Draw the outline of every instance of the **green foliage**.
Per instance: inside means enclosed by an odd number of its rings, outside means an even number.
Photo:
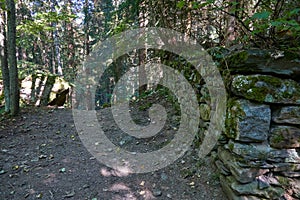
[[[18,68],[18,73],[19,79],[21,79],[25,78],[25,77],[38,72],[43,73],[44,73],[43,71],[46,73],[50,73],[49,72],[45,70],[42,70],[43,68],[43,66],[37,64],[29,61],[21,60],[17,62]]]
[[[112,36],[119,33],[123,32],[127,30],[129,30],[130,26],[130,24],[124,21],[120,21],[119,23],[114,26],[108,34],[110,36]]]
[[[76,16],[71,14],[64,13],[50,12],[38,12],[34,17],[32,20],[26,19],[28,20],[23,20],[20,25],[17,26],[17,31],[23,33],[25,33],[33,35],[37,37],[40,36],[42,32],[47,32],[56,30],[52,23],[58,23],[63,21],[68,22],[72,19],[76,18]]]
[[[0,0],[0,8],[5,11],[7,8],[6,9],[6,4],[5,0]]]
[[[183,0],[179,1],[176,5],[177,8],[181,9],[185,6],[185,2],[186,1]]]
[[[263,12],[258,12],[253,15],[252,18],[253,19],[268,19],[269,18],[271,13],[267,11],[261,11]]]

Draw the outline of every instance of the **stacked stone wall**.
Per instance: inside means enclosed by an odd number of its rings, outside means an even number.
[[[267,75],[259,72],[248,75],[239,73],[231,76],[228,93],[226,124],[223,140],[219,146],[217,151],[218,159],[216,162],[220,172],[220,178],[221,184],[229,199],[254,199],[300,199],[300,83],[287,76],[273,75]]]

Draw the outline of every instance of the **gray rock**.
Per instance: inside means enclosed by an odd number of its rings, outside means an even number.
[[[243,183],[249,183],[255,180],[256,178],[257,177],[270,171],[268,170],[270,169],[251,168],[246,168],[240,167],[239,163],[236,161],[239,159],[237,159],[227,150],[219,148],[218,151],[218,155],[219,157],[223,162],[227,169],[229,169],[232,174],[238,182]]]
[[[300,125],[300,107],[298,106],[289,106],[285,107],[282,107],[274,110],[274,111],[272,115],[272,120],[277,123],[281,123],[292,124]]]
[[[262,182],[266,185],[268,185],[268,188],[270,185],[277,186],[282,186],[282,185],[279,181],[278,179],[280,178],[273,176],[273,174],[271,173],[268,174],[259,176],[257,180],[258,180],[259,184],[263,183]]]
[[[287,172],[284,171],[280,173],[283,174],[285,177],[298,178],[300,177],[300,171],[296,172]]]
[[[220,181],[221,179],[221,185],[228,188],[223,189],[227,195],[235,195],[239,197],[241,196],[245,196],[256,197],[260,199],[276,199],[280,197],[284,194],[284,190],[280,187],[271,186],[264,189],[259,189],[258,185],[258,181],[256,180],[250,183],[245,184],[241,184],[236,181],[232,176],[226,176],[228,177],[221,176]],[[232,190],[231,194],[230,190]]]
[[[153,192],[153,196],[158,197],[162,195],[162,191],[158,190],[154,190]]]
[[[247,99],[257,101],[257,102],[289,104],[296,104],[300,105],[300,86],[297,82],[293,80],[281,79],[276,77],[264,75],[250,75],[246,76],[242,75],[238,75],[233,78],[231,89],[235,95],[243,97]]]
[[[215,166],[216,165],[218,169],[221,174],[227,176],[231,174],[230,170],[227,168],[226,167],[222,161],[218,160],[215,162]]]
[[[273,164],[274,168],[271,170],[275,172],[288,171],[300,171],[300,164],[290,163],[275,163]]]
[[[270,143],[271,147],[277,148],[280,149],[287,149],[296,148],[300,147],[300,129],[295,127],[289,126],[276,126],[271,129]]]
[[[247,100],[239,99],[241,100],[231,100],[229,103],[230,108],[229,108],[227,117],[226,122],[226,135],[229,137],[234,139],[238,141],[247,142],[262,142],[267,140],[270,125],[271,117],[271,111],[269,106],[267,105],[256,104],[251,102]]]
[[[297,179],[291,179],[289,183],[292,188],[293,194],[293,196],[299,199],[300,199],[300,180],[299,178]]]
[[[262,175],[257,178],[258,184],[258,189],[262,190],[263,189],[270,187],[270,184],[267,177]]]
[[[228,199],[233,200],[262,200],[264,199],[255,196],[249,195],[239,195],[232,190],[230,186],[230,182],[231,180],[231,183],[234,182],[234,178],[232,177],[230,177],[220,176],[220,183],[222,187],[224,192],[228,198]],[[229,182],[228,179],[230,179],[230,180]]]
[[[267,160],[273,162],[282,163],[286,162],[287,163],[293,163],[300,164],[300,160],[299,153],[295,150],[297,149],[285,149],[279,150],[275,149],[271,149],[268,155]]]
[[[243,183],[249,183],[253,181],[259,176],[267,173],[268,171],[269,173],[269,169],[250,168],[243,168],[239,167],[237,163],[233,162],[232,162],[228,164],[230,165],[230,170],[231,171],[233,176],[235,177],[238,182]]]
[[[240,184],[236,182],[234,182],[231,184],[231,188],[237,193],[241,195],[253,195],[268,199],[276,199],[280,197],[284,194],[284,189],[283,189],[280,187],[271,187],[271,186],[264,189],[259,189],[258,182],[257,180],[253,181],[253,182],[245,184]]]
[[[240,167],[247,168],[251,167],[254,168],[269,169],[273,168],[274,166],[271,164],[269,164],[265,161],[267,160],[258,160],[254,161],[244,160],[247,162],[238,162],[238,164]]]
[[[272,75],[276,75],[277,76],[286,78],[299,79],[300,71],[300,65],[299,61],[297,62],[288,58],[284,58],[276,59],[271,58],[271,54],[277,53],[272,50],[250,49],[246,51],[248,52],[248,58],[246,62],[243,64],[235,66],[229,66],[229,70],[233,72],[233,74],[247,74],[252,73],[250,74],[256,73]]]
[[[247,143],[249,144],[243,143],[241,143],[233,142],[231,139],[228,144],[224,146],[232,152],[243,157],[244,160],[249,161],[264,161],[268,159],[271,149],[269,145],[265,143]]]

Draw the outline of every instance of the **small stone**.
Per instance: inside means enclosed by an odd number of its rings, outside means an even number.
[[[162,191],[158,190],[154,190],[153,192],[153,196],[158,197],[162,195]]]
[[[144,186],[145,185],[145,181],[142,181],[140,184],[140,186]]]

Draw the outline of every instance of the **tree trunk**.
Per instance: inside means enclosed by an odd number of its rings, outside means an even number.
[[[138,50],[139,66],[139,96],[147,90],[147,84],[144,84],[144,85],[141,83],[145,82],[147,83],[147,77],[145,68],[145,64],[147,55],[146,43],[144,49],[140,49]],[[140,28],[144,28],[147,27],[149,21],[148,20],[147,6],[143,1],[140,5],[139,16],[139,26]]]
[[[56,22],[52,22],[52,27],[54,28],[53,35],[54,42],[53,51],[53,72],[54,74],[63,75],[61,60],[60,45],[59,37],[58,33],[57,24]],[[55,7],[58,6],[57,2],[56,0],[52,0],[51,3],[51,11],[55,13],[57,12]]]
[[[90,44],[89,37],[89,22],[91,18],[89,12],[89,1],[87,0],[85,0],[84,9],[84,31],[85,35],[84,42],[84,51],[85,51],[84,55],[85,57],[89,55],[90,51],[90,49],[89,42]]]
[[[14,0],[6,0],[8,17],[8,29],[7,33],[8,39],[8,61],[9,69],[10,89],[10,111],[11,115],[16,116],[19,112],[19,100],[20,96],[19,93],[18,72],[16,56],[16,19],[15,8],[15,4]]]
[[[5,26],[6,22],[6,15],[4,11],[3,10],[0,14],[0,52],[1,66],[3,82],[4,91],[5,107],[5,112],[7,112],[7,114],[10,110],[10,92],[9,94],[10,89],[9,76],[9,72],[7,58],[7,45],[6,30]]]

